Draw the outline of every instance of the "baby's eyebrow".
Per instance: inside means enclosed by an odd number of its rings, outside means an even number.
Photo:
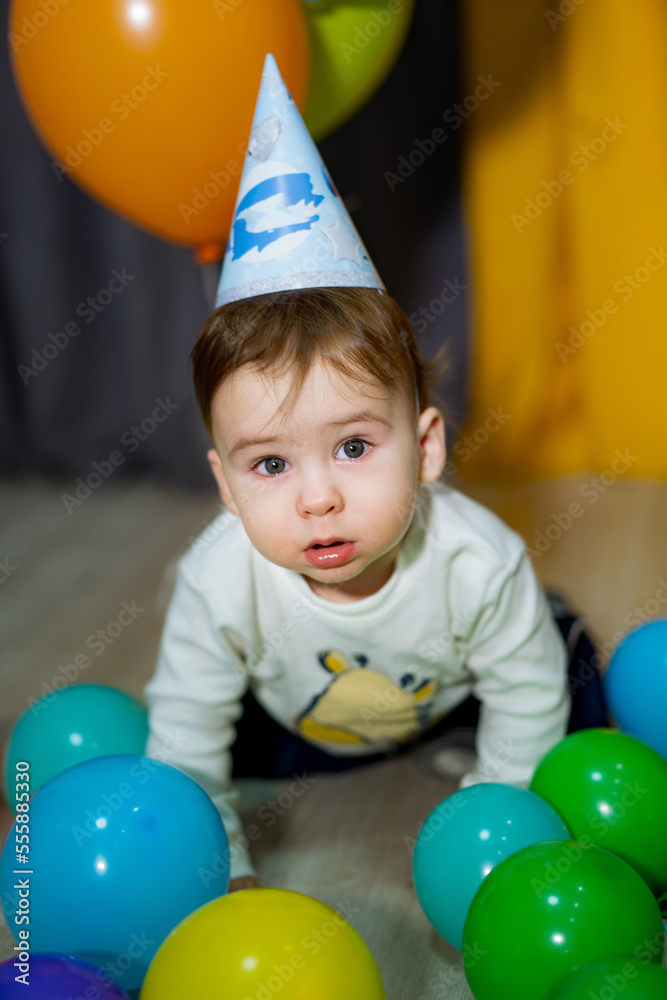
[[[390,420],[384,416],[371,410],[366,409],[346,416],[340,419],[329,422],[328,426],[343,426],[355,423],[368,422],[377,422],[391,429],[392,425]],[[230,459],[248,448],[280,442],[280,438],[273,436],[253,438],[241,438],[234,444],[229,453]]]
[[[340,426],[360,422],[378,422],[388,427],[392,426],[391,421],[382,415],[367,409],[344,417],[338,420],[330,422],[329,426]]]

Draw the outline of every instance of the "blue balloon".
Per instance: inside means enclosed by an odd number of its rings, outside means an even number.
[[[35,791],[47,781],[67,768],[93,758],[115,754],[144,754],[148,735],[147,708],[138,700],[122,690],[105,685],[78,684],[48,694],[34,703],[15,723],[9,735],[4,756],[3,788],[8,802],[16,814],[16,787],[15,768],[16,762],[30,762],[31,791]]]
[[[463,929],[468,910],[482,881],[498,863],[523,848],[541,841],[571,839],[571,834],[556,810],[536,793],[518,787],[497,783],[483,783],[470,786],[449,796],[432,811],[419,831],[413,853],[413,876],[416,893],[426,917],[439,934],[458,949],[462,947]]]
[[[603,681],[603,688],[609,713],[624,731],[646,743],[667,759],[667,619],[657,619],[641,626],[630,633],[623,639],[614,652]]]
[[[32,1000],[70,1000],[74,998],[90,997],[96,1000],[128,1000],[128,995],[119,988],[103,970],[93,964],[72,955],[49,953],[30,954],[27,965],[12,959],[0,964],[0,999],[5,1000],[24,1000],[28,997]]]
[[[228,891],[229,851],[224,825],[211,799],[196,781],[167,763],[137,755],[113,755],[87,761],[67,769],[46,783],[29,801],[29,811],[20,813],[8,836],[0,861],[0,887],[5,918],[18,944],[20,927],[30,927],[30,947],[35,951],[74,954],[103,968],[128,992],[140,986],[152,958],[165,937],[190,913]],[[30,826],[29,852],[19,850],[19,832],[26,825]],[[30,925],[14,921],[25,911],[29,912]]]

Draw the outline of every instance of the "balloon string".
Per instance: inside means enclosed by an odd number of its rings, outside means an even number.
[[[213,311],[215,307],[215,302],[222,266],[222,261],[219,260],[200,265],[198,269],[201,275],[203,289],[209,313]]]

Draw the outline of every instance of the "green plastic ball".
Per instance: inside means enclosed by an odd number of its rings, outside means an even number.
[[[592,966],[585,966],[571,973],[558,983],[548,995],[547,1000],[589,1000],[593,997],[603,1000],[663,1000],[667,997],[667,971],[650,961],[646,964],[635,957],[626,955],[614,957]]]
[[[652,961],[660,962],[665,938],[659,907],[648,886],[633,868],[618,857],[598,847],[582,845],[572,840],[542,842],[522,849],[499,863],[482,883],[469,909],[463,933],[463,961],[468,981],[476,1000],[543,1000],[560,979],[580,966],[605,960],[609,955],[633,954],[649,940],[656,946]]]
[[[594,728],[579,731],[566,737],[545,756],[536,769],[530,788],[549,802],[560,814],[575,839],[595,844],[618,855],[634,867],[657,894],[667,890],[667,762],[660,754],[638,739],[612,729]]]

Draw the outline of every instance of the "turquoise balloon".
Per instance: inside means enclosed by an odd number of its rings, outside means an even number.
[[[562,979],[547,996],[546,1000],[591,1000],[591,998],[610,1000],[617,998],[624,1000],[665,1000],[667,996],[667,971],[650,961],[646,964],[633,956],[626,955],[613,957],[597,964],[583,966]]]
[[[207,793],[185,773],[161,761],[135,755],[113,755],[90,760],[67,769],[49,781],[30,799],[28,812],[22,810],[9,833],[0,860],[0,899],[9,928],[18,945],[20,929],[30,929],[30,951],[73,955],[99,966],[127,993],[141,986],[150,962],[164,939],[188,914],[228,891],[229,847],[221,817]],[[17,863],[18,847],[26,827],[30,830],[24,864]],[[24,913],[29,906],[29,923],[15,923],[15,913]]]
[[[16,813],[16,762],[27,762],[30,766],[30,794],[34,792],[47,781],[66,769],[87,760],[114,754],[141,754],[145,752],[148,735],[147,710],[141,702],[123,691],[109,686],[86,684],[71,686],[47,695],[32,705],[18,720],[10,733],[4,756],[3,786],[7,801]]]
[[[413,860],[413,876],[416,893],[426,917],[439,934],[457,948],[462,948],[463,929],[468,910],[481,883],[498,863],[520,849],[541,841],[570,839],[570,831],[554,808],[538,795],[525,789],[498,783],[484,783],[471,786],[448,797],[433,810],[420,830],[414,849]]]

